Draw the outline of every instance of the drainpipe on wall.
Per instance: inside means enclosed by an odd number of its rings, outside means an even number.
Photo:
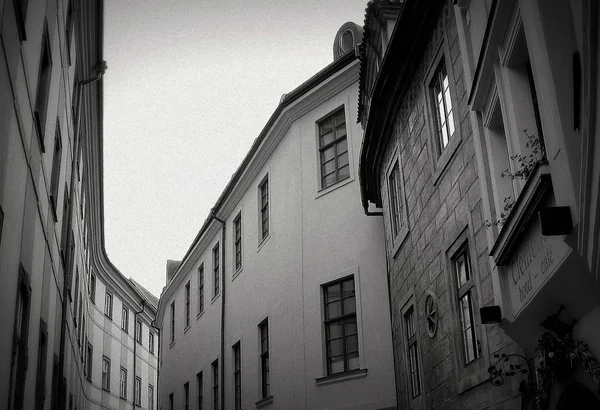
[[[134,312],[134,347],[133,351],[134,357],[133,370],[134,392],[134,397],[133,401],[135,406],[136,395],[135,388],[136,373],[137,353],[137,344],[138,344],[136,339],[137,335],[137,316],[144,312],[146,301],[146,299],[142,299],[142,303],[141,310]],[[141,394],[141,384],[140,386],[140,396]]]
[[[65,272],[63,276],[63,284],[60,340],[58,382],[60,394],[58,401],[60,407],[63,407],[67,404],[62,402],[66,399],[65,393],[66,386],[64,382],[65,342],[66,344],[66,328],[68,304],[68,289],[72,279],[72,272],[67,272],[65,268]],[[76,118],[74,118],[74,139],[75,141],[71,166],[71,178],[69,192],[69,200],[71,203],[69,206],[69,214],[65,217],[69,218],[66,232],[61,234],[61,240],[63,235],[70,235],[72,225],[71,224],[73,210],[72,206],[74,190],[74,181],[77,170],[75,169],[77,162],[75,158],[78,154],[81,143],[81,138],[77,138],[80,115],[80,103],[77,107]],[[105,61],[100,62],[95,68],[98,75],[79,82],[79,86],[83,86],[97,81],[101,79],[107,67]],[[67,251],[70,247],[70,236],[68,236],[66,242]],[[82,89],[77,97],[79,103],[82,101]],[[73,268],[67,265],[67,261],[63,261],[66,268]],[[74,306],[75,311],[78,306]],[[80,322],[79,326],[83,325]]]
[[[225,285],[226,281],[225,279],[226,255],[225,244],[226,226],[225,221],[216,216],[213,209],[211,211],[211,217],[221,223],[222,228],[221,249],[222,253],[221,270],[221,327],[220,354],[221,358],[220,363],[220,387],[221,409],[225,409],[225,402],[224,385],[225,379],[224,372],[225,368],[224,364],[225,344]]]

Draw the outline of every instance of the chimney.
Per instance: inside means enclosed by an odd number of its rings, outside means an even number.
[[[168,284],[174,275],[181,262],[182,261],[171,260],[167,260],[166,275],[166,283]]]

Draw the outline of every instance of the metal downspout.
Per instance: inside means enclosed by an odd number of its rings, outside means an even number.
[[[137,316],[145,311],[146,299],[142,299],[142,307],[140,311],[134,312],[134,347],[133,351],[134,355],[133,371],[134,391],[134,396],[133,401],[135,407],[136,394],[135,387],[136,373],[137,365],[136,367],[137,359],[137,321]],[[140,386],[140,397],[141,395],[141,384]],[[140,331],[141,333],[141,328]]]
[[[225,409],[225,394],[224,389],[225,377],[224,372],[225,368],[224,364],[225,358],[225,295],[225,282],[226,251],[225,248],[226,226],[225,221],[216,216],[212,210],[210,216],[220,223],[222,227],[221,250],[222,251],[221,272],[221,311],[220,354],[221,358],[220,363],[220,395],[221,409]]]

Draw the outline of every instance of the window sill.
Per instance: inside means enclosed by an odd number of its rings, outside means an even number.
[[[232,281],[236,279],[241,273],[243,271],[243,267],[241,267],[237,270],[236,270],[232,276]]]
[[[175,341],[172,341],[169,346],[169,348],[171,348],[175,345]]]
[[[259,409],[267,406],[273,403],[274,397],[271,395],[260,400],[255,403],[256,408]]]
[[[269,234],[264,238],[263,238],[259,244],[257,250],[257,254],[260,251],[265,244],[270,238],[271,236],[269,231]]]
[[[440,177],[443,175],[455,153],[460,145],[462,139],[460,135],[455,135],[460,131],[456,130],[454,137],[450,141],[438,158],[434,160],[434,164],[433,183],[435,187],[438,182]]]
[[[319,378],[315,379],[317,386],[323,386],[343,382],[356,379],[363,378],[367,376],[368,369],[356,369],[358,370],[353,370],[335,374],[326,376]]]
[[[350,183],[354,181],[356,179],[352,176],[349,177],[334,184],[326,188],[318,190],[316,195],[315,198],[316,199],[329,193]]]
[[[217,294],[214,296],[213,297],[211,300],[211,305],[219,298],[220,294],[219,292],[218,294]]]
[[[201,318],[199,317],[202,317],[205,311],[204,308],[203,310],[197,313],[197,320]]]
[[[187,333],[187,332],[191,327],[190,323],[189,325],[187,325],[184,329],[184,334]]]
[[[402,245],[405,241],[408,235],[409,231],[408,226],[406,221],[403,227],[402,227],[400,231],[396,236],[396,237],[392,239],[393,247],[391,255],[394,260],[397,256],[399,251]]]

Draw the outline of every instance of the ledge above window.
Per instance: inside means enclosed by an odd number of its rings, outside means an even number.
[[[363,378],[367,376],[368,369],[359,369],[333,374],[315,379],[317,386],[323,386],[343,382],[356,379]]]

